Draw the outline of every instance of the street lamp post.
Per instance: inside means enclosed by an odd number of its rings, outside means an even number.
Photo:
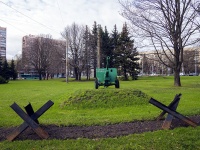
[[[68,40],[66,35],[66,83],[68,83]]]

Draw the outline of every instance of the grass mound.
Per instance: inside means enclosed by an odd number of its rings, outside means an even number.
[[[147,105],[150,98],[150,97],[141,91],[140,90],[130,89],[104,89],[102,90],[79,90],[77,91],[69,97],[69,99],[63,102],[62,107],[69,109],[89,109],[104,108],[108,108],[123,107],[135,105]]]

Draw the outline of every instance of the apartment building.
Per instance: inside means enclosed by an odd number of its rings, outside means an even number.
[[[2,59],[3,62],[6,58],[6,28],[2,27],[0,27],[0,56]]]

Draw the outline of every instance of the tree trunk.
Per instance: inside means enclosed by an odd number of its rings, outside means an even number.
[[[38,74],[39,72],[39,80],[42,80],[42,72],[39,71]]]
[[[182,63],[183,55],[181,54],[180,56],[181,49],[180,51],[180,47],[179,49],[176,42],[175,45],[175,49],[174,47],[175,53],[174,59],[175,65],[173,70],[174,72],[174,86],[181,86],[180,76],[180,72]]]
[[[81,72],[79,72],[78,75],[78,80],[81,81]]]
[[[86,78],[88,81],[89,77],[89,71],[87,70],[89,70],[87,65],[86,70]]]
[[[181,86],[180,75],[179,73],[181,72],[177,69],[174,69],[174,86]]]
[[[48,81],[49,77],[49,73],[46,73],[46,78]]]
[[[125,66],[123,70],[125,80],[128,80],[127,72],[125,68]]]
[[[46,73],[43,72],[42,74],[43,80],[46,80]]]
[[[76,66],[74,69],[75,80],[78,80],[78,68]]]

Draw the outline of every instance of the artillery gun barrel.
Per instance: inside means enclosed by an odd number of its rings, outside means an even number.
[[[107,61],[106,68],[108,71],[109,62],[110,58],[111,57],[107,56]]]

